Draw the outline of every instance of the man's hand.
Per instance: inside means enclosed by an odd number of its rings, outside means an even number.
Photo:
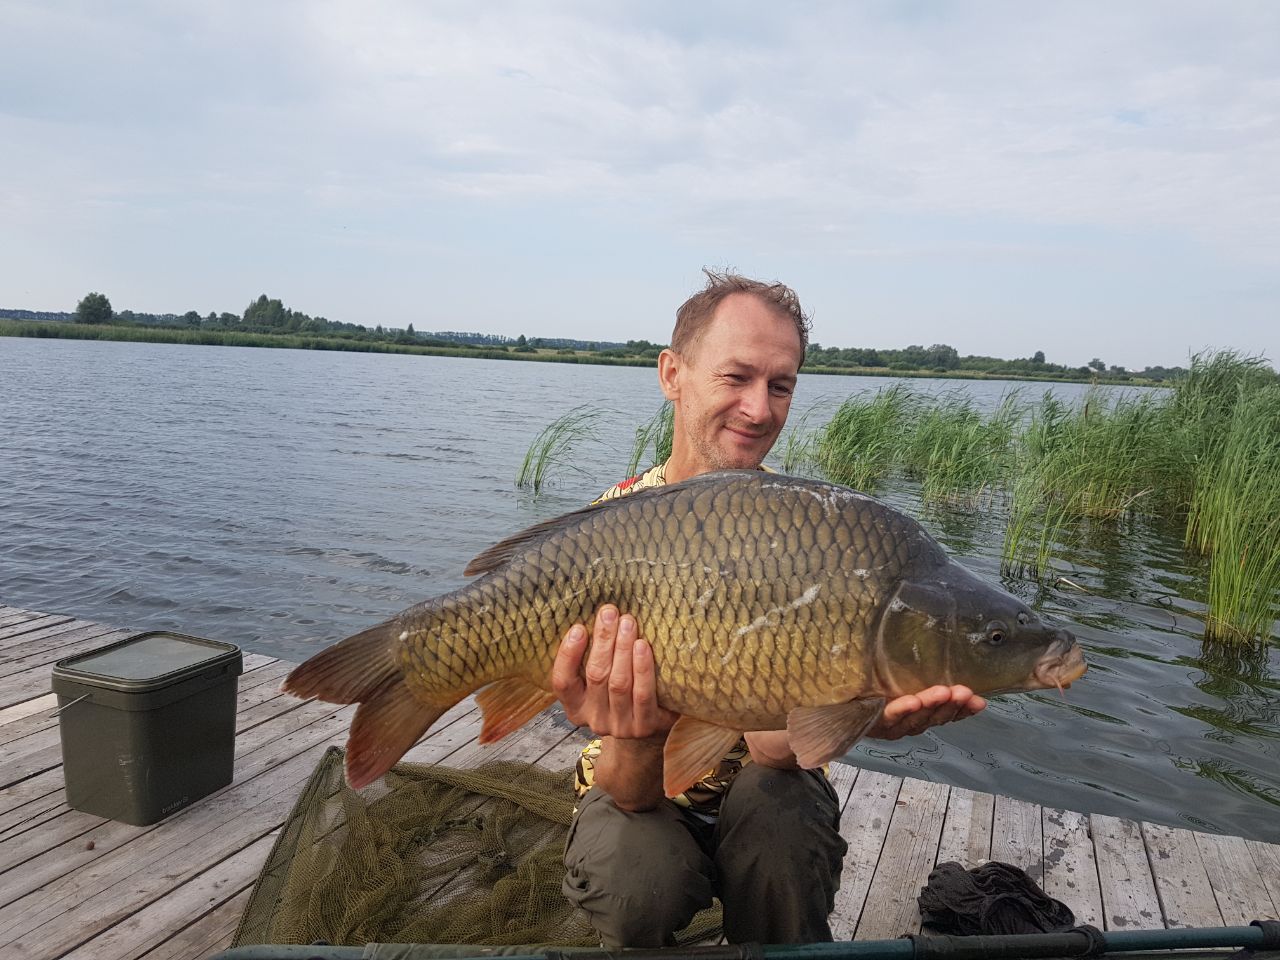
[[[625,739],[664,738],[679,716],[657,704],[656,677],[651,646],[639,636],[635,619],[629,615],[620,616],[617,608],[610,604],[602,606],[595,617],[589,654],[582,670],[587,635],[585,627],[578,623],[568,631],[557,653],[551,675],[552,687],[572,724],[589,726],[597,735]]]
[[[963,685],[950,686],[937,685],[915,694],[899,697],[887,703],[881,717],[865,736],[890,741],[922,733],[928,728],[975,715],[986,708],[986,700]]]

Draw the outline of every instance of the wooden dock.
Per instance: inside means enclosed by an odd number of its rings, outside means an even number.
[[[7,958],[90,958],[100,960],[203,958],[228,946],[253,883],[285,818],[327,746],[344,742],[352,709],[298,701],[275,692],[290,663],[247,653],[239,686],[234,780],[230,786],[150,827],[133,827],[70,810],[64,801],[56,701],[49,688],[53,662],[128,636],[129,631],[0,604],[0,956]],[[1018,800],[835,764],[831,776],[843,803],[842,830],[850,844],[832,925],[837,939],[893,938],[920,928],[916,897],[934,863],[954,859],[970,867],[990,858],[1020,865],[1075,911],[1078,921],[1111,930],[1238,925],[1256,919],[1280,919],[1280,845],[1038,806]],[[557,769],[570,766],[585,736],[546,715],[492,748],[477,746],[480,718],[470,699],[449,712],[407,758],[463,766],[498,758],[535,762]]]

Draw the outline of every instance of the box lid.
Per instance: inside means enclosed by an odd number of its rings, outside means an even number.
[[[59,660],[55,665],[52,677],[111,689],[135,692],[155,689],[175,684],[232,660],[239,664],[241,658],[239,648],[233,644],[165,632],[149,632],[136,635],[87,653]]]

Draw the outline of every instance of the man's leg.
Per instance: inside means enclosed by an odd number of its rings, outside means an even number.
[[[715,861],[720,879],[718,889],[724,908],[724,930],[729,942],[792,943],[830,941],[828,917],[832,910],[847,844],[839,832],[838,796],[820,771],[779,770],[749,763],[735,778],[723,800],[715,836]]]
[[[653,947],[674,945],[674,933],[687,925],[694,915],[712,902],[714,865],[695,835],[698,825],[687,820],[676,805],[665,801],[653,810],[635,814],[620,810],[605,792],[593,787],[582,800],[566,841],[564,893],[569,900],[586,911],[607,947]]]

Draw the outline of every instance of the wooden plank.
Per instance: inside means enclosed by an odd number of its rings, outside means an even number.
[[[50,667],[61,656],[51,653],[33,655],[20,671],[0,677],[0,706],[9,706],[47,695],[51,691],[50,674]],[[126,638],[130,633],[126,631],[114,631],[85,641],[87,649],[93,649],[99,642],[104,644],[113,640]]]
[[[1141,830],[1166,927],[1193,927],[1220,926],[1224,923],[1194,834],[1190,831],[1152,823],[1141,823]]]
[[[1095,814],[1090,819],[1101,892],[1106,930],[1158,929],[1163,927],[1162,913],[1139,825],[1133,821]]]
[[[267,857],[278,831],[265,836],[189,880],[168,891],[166,895],[102,933],[87,940],[64,956],[63,960],[129,960],[164,942],[171,930],[192,918],[199,918],[250,888]]]
[[[966,869],[972,869],[991,858],[991,844],[995,795],[952,786],[948,800],[947,811],[938,851],[936,863],[957,862]]]
[[[1038,885],[1043,879],[1043,841],[1042,812],[1039,805],[1007,797],[997,796],[994,803],[991,849],[991,859],[1016,866],[1024,870]]]
[[[1224,923],[1229,926],[1250,924],[1252,920],[1277,917],[1277,907],[1267,890],[1258,867],[1244,839],[1238,837],[1218,836],[1197,832],[1195,838]]]
[[[1270,917],[1262,919],[1280,919],[1280,845],[1247,839],[1246,845],[1258,869],[1276,910]]]
[[[5,627],[0,632],[0,643],[6,651],[12,641],[20,641],[19,638],[26,638],[30,633],[50,627],[73,622],[73,618],[62,615],[40,614],[39,616],[25,619]],[[0,654],[0,664],[7,658],[7,654]]]
[[[57,696],[49,692],[44,696],[8,707],[0,709],[0,743],[9,742],[40,728],[42,723],[56,723]]]
[[[81,621],[72,620],[64,622],[49,624],[25,634],[14,642],[6,642],[3,648],[3,658],[0,662],[0,677],[37,663],[50,663],[82,651],[91,651],[112,641],[100,641],[100,637],[117,633],[128,636],[130,632],[117,630],[103,625]]]
[[[61,768],[33,777],[5,790],[5,809],[0,812],[0,844],[4,844],[13,835],[34,827],[67,809],[64,801],[63,778]]]
[[[920,931],[921,922],[917,897],[935,863],[945,816],[949,790],[946,785],[908,778],[904,781],[896,801],[883,849],[857,928],[856,939],[891,939]]]
[[[28,779],[0,790],[0,834],[22,819],[20,809],[30,803],[52,792],[62,793],[63,777],[60,769]]]
[[[331,740],[321,742],[274,768],[270,774],[255,778],[204,803],[188,808],[126,845],[29,894],[6,907],[0,927],[0,943],[6,956],[28,957],[54,955],[70,949],[98,931],[104,930],[168,894],[175,885],[183,883],[202,872],[202,865],[226,859],[280,826]]]
[[[229,804],[235,806],[245,790],[261,791],[260,778],[271,776],[297,756],[314,750],[317,744],[327,744],[345,736],[351,708],[334,708],[329,705],[308,704],[314,716],[311,723],[282,735],[266,738],[260,748],[250,751],[237,761],[233,783],[161,823],[140,828],[72,810],[5,842],[0,851],[5,872],[0,873],[0,903],[10,903],[87,865],[110,857],[113,852],[151,832],[166,829],[180,817],[186,825],[203,823],[201,811],[213,811],[206,815],[215,816]]]
[[[849,849],[844,860],[840,886],[837,891],[831,923],[833,937],[836,941],[853,939],[892,818],[895,804],[903,782],[902,778],[863,769],[858,774],[841,817],[840,831],[849,843]]]
[[[8,628],[39,617],[44,615],[30,611],[21,611],[8,608],[0,608],[0,645],[2,643]]]
[[[1101,929],[1103,924],[1102,900],[1096,861],[1087,817],[1081,813],[1044,806],[1042,813],[1044,856],[1044,875],[1042,887],[1046,894],[1061,901],[1071,908],[1078,924],[1091,924]]]
[[[251,887],[231,898],[200,918],[181,927],[166,940],[141,956],[138,960],[204,960],[218,952],[229,949],[241,916],[249,900],[252,891]]]

